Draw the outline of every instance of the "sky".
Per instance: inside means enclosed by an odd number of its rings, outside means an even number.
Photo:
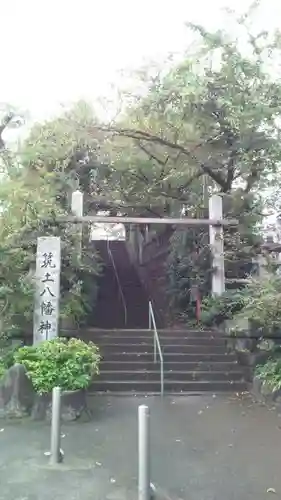
[[[68,104],[82,98],[94,102],[101,96],[110,98],[112,91],[112,84],[122,85],[121,69],[137,68],[149,60],[160,60],[170,53],[180,53],[188,45],[189,37],[185,24],[186,21],[195,21],[212,28],[224,25],[224,16],[220,9],[225,6],[242,12],[251,2],[246,0],[141,0],[0,0],[0,34],[1,56],[0,103],[8,103],[30,112],[32,118],[36,120],[45,118],[59,111],[61,104]],[[265,0],[257,22],[262,28],[272,26],[281,19],[281,0]]]
[[[80,0],[0,0],[0,36],[1,58],[0,87],[0,110],[7,103],[29,113],[30,119],[29,124],[18,131],[6,129],[4,139],[12,142],[27,131],[32,122],[46,119],[60,112],[63,104],[68,105],[80,99],[95,103],[100,96],[110,100],[114,95],[111,84],[122,87],[123,79],[121,71],[135,69],[150,61],[161,61],[171,53],[181,54],[191,41],[190,35],[184,24],[188,21],[196,22],[212,29],[220,28],[231,29],[222,10],[227,7],[243,13],[252,2],[250,0]],[[261,7],[255,19],[255,27],[258,31],[278,27],[281,17],[281,0],[261,0]]]

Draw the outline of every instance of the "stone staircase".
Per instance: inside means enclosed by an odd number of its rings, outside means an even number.
[[[246,390],[247,385],[244,379],[242,368],[238,365],[234,354],[226,352],[225,339],[217,332],[193,330],[158,330],[159,337],[164,359],[164,371],[165,393],[177,393],[210,391],[214,392],[223,391],[241,391]],[[138,393],[160,393],[160,363],[154,364],[153,359],[153,332],[146,330],[101,330],[89,329],[80,336],[85,340],[93,340],[100,348],[102,358],[100,375],[91,385],[91,392]]]
[[[100,279],[97,303],[91,324],[96,328],[107,329],[121,329],[125,328],[133,329],[137,329],[146,327],[148,323],[148,298],[135,268],[130,261],[126,246],[124,241],[96,241],[94,244],[95,250],[98,251],[104,266],[103,273]],[[112,259],[115,262],[113,267]],[[123,301],[121,296],[122,289]],[[124,304],[126,309],[125,315]]]

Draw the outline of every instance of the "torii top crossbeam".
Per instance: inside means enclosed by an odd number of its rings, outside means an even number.
[[[113,216],[108,216],[96,215],[94,216],[83,216],[79,217],[75,216],[68,216],[58,217],[55,221],[61,222],[78,224],[91,223],[135,224],[143,225],[152,224],[159,224],[183,226],[238,226],[238,219],[212,219],[180,218],[153,218],[135,217]]]

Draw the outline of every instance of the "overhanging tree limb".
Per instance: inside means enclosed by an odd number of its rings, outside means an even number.
[[[151,143],[156,143],[182,153],[183,154],[193,160],[201,171],[201,174],[206,173],[225,191],[227,187],[226,181],[220,173],[214,171],[212,167],[202,162],[194,155],[193,151],[206,144],[209,144],[218,140],[218,136],[202,141],[202,143],[198,144],[191,151],[182,145],[177,143],[174,143],[166,139],[150,133],[140,130],[136,129],[118,128],[102,128],[103,131],[111,132],[113,135],[126,137],[137,140],[144,140]]]
[[[151,152],[146,149],[144,145],[140,142],[138,142],[139,149],[140,148],[150,159],[154,160],[162,166],[165,167],[169,159],[169,155],[165,160],[163,160],[159,158]]]

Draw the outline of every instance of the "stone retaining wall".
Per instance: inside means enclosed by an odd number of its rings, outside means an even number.
[[[52,398],[51,394],[38,395],[34,390],[31,381],[27,376],[24,366],[20,364],[15,364],[5,373],[0,382],[0,418],[17,418],[30,417],[34,420],[43,420],[50,421],[52,410]],[[86,390],[77,390],[73,391],[63,391],[61,395],[61,417],[62,421],[70,421],[77,420],[84,412],[89,413],[87,405],[86,394]]]

